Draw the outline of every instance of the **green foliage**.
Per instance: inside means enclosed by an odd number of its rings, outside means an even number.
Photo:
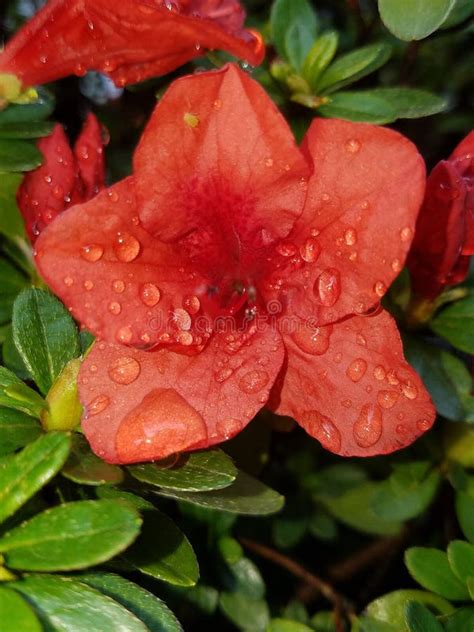
[[[423,39],[432,33],[442,25],[449,15],[455,4],[455,0],[378,0],[379,7],[381,18],[388,29],[397,37],[403,40],[418,40]]]

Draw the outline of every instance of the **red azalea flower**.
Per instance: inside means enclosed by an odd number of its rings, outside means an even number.
[[[424,203],[417,222],[415,238],[407,263],[410,270],[414,290],[417,294],[430,300],[436,298],[446,286],[454,285],[462,282],[466,277],[468,272],[470,257],[474,252],[474,130],[458,146],[448,160],[439,162],[431,173],[428,179]]]
[[[10,40],[0,58],[0,72],[15,74],[27,86],[45,83],[73,74],[83,74],[88,70],[97,70],[110,76],[118,86],[122,86],[167,73],[192,59],[201,56],[207,50],[222,49],[255,65],[262,62],[265,50],[259,34],[243,29],[245,13],[238,0],[122,0],[118,2],[107,0],[51,0]]]
[[[122,463],[159,459],[176,452],[207,447],[236,435],[265,404],[279,414],[292,416],[327,448],[338,454],[365,456],[390,452],[407,445],[433,424],[434,408],[417,374],[404,359],[399,335],[393,319],[379,307],[379,301],[401,269],[409,247],[425,184],[424,163],[412,144],[396,132],[371,125],[315,119],[299,151],[286,122],[260,86],[232,64],[218,71],[178,79],[158,104],[134,157],[134,175],[108,189],[86,204],[70,209],[48,227],[37,242],[37,263],[46,281],[71,309],[72,313],[100,338],[83,364],[79,381],[80,397],[86,408],[82,426],[95,452],[108,461]]]
[[[28,234],[33,244],[44,228],[69,206],[90,200],[104,187],[105,171],[103,148],[104,142],[100,124],[94,114],[88,114],[81,133],[72,149],[61,125],[57,124],[51,135],[39,141],[38,147],[43,155],[43,165],[26,175],[19,189],[17,197],[19,208],[23,216]]]

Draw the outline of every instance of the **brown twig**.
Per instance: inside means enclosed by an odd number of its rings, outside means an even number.
[[[331,584],[318,577],[297,562],[283,554],[267,546],[247,538],[240,538],[241,544],[250,551],[278,565],[286,570],[326,598],[334,607],[336,618],[336,630],[339,632],[344,630],[343,617],[349,617],[354,614],[354,608],[347,599],[336,591]]]

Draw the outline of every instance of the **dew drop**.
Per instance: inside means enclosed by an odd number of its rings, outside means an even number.
[[[337,301],[341,292],[341,288],[340,275],[339,271],[333,268],[330,268],[323,271],[316,281],[314,287],[314,293],[319,302],[324,306],[329,307],[333,306]]]
[[[389,384],[393,386],[397,386],[400,382],[400,381],[397,376],[395,370],[391,370],[387,372],[386,378]]]
[[[303,260],[308,263],[314,263],[318,258],[321,252],[321,248],[319,244],[313,237],[309,237],[300,247],[300,254]]]
[[[347,369],[346,374],[352,381],[356,383],[360,381],[366,373],[367,367],[367,363],[363,358],[358,358],[349,365]]]
[[[215,378],[218,383],[222,383],[229,379],[233,373],[233,370],[230,368],[223,368],[216,372],[215,377]]]
[[[392,270],[397,273],[401,271],[402,267],[401,263],[399,259],[394,259],[391,264]]]
[[[116,202],[119,200],[119,196],[117,192],[113,189],[110,189],[107,194],[111,201],[115,203]]]
[[[344,234],[344,240],[346,245],[351,246],[355,245],[357,241],[357,232],[353,228],[346,230]]]
[[[384,368],[379,365],[374,368],[373,376],[374,374],[375,379],[379,381],[383,381],[384,380],[386,376],[386,372]]]
[[[356,337],[356,343],[361,346],[366,347],[367,345],[367,341],[365,337],[361,334],[357,334]]]
[[[194,340],[194,339],[191,333],[187,331],[183,331],[176,335],[176,341],[180,344],[184,346],[189,346],[193,344]]]
[[[380,406],[385,409],[390,409],[394,406],[397,401],[399,397],[399,392],[383,390],[378,393],[377,400]]]
[[[277,253],[284,257],[289,257],[294,256],[297,252],[297,247],[293,243],[287,242],[280,242],[276,247],[276,249]]]
[[[113,281],[112,287],[114,292],[120,294],[124,292],[125,288],[125,284],[122,280],[118,279],[118,280]]]
[[[132,330],[130,326],[127,326],[120,328],[117,333],[117,340],[123,344],[127,344],[132,340],[133,334]]]
[[[402,383],[401,388],[403,395],[408,399],[413,400],[417,398],[418,394],[418,389],[412,382],[408,381],[406,383]]]
[[[214,109],[217,111],[221,109],[222,107],[222,100],[218,99],[216,99],[213,104]]]
[[[141,288],[140,293],[140,297],[143,304],[149,307],[153,307],[158,304],[161,298],[161,293],[159,289],[155,284],[151,283],[145,283]]]
[[[88,416],[94,416],[102,412],[109,406],[110,402],[110,398],[105,395],[99,395],[90,402],[87,407],[87,412]]]
[[[400,232],[400,238],[402,242],[407,242],[411,240],[413,236],[413,230],[409,227],[404,227]]]
[[[381,281],[379,281],[375,283],[374,287],[374,291],[377,296],[382,297],[384,296],[387,290],[387,289],[386,285]]]
[[[198,116],[194,114],[187,112],[183,115],[184,124],[185,123],[188,127],[192,128],[196,128],[200,125],[199,124],[200,121]]]
[[[121,304],[117,302],[110,302],[108,306],[108,311],[112,314],[117,315],[121,313],[122,309]]]
[[[92,290],[94,286],[94,284],[92,280],[86,279],[83,284],[84,288],[88,291]]]
[[[274,160],[271,158],[267,158],[265,161],[265,165],[270,168],[271,167],[274,165]]]
[[[117,257],[121,262],[129,263],[136,259],[141,249],[140,242],[133,236],[127,233],[123,233],[119,232],[114,246],[114,250]]]
[[[431,422],[427,419],[422,419],[417,421],[417,428],[422,432],[426,432],[431,426]]]
[[[328,351],[330,342],[330,336],[332,332],[332,326],[317,327],[313,327],[307,324],[301,324],[291,336],[300,349],[305,352],[312,355],[323,355]]]
[[[186,310],[180,308],[176,308],[173,313],[173,321],[176,326],[183,331],[189,331],[191,328],[192,320],[189,314]]]
[[[103,256],[104,250],[102,246],[95,244],[84,246],[81,250],[81,257],[85,260],[89,262],[97,262]]]
[[[263,389],[268,383],[270,378],[267,372],[258,368],[247,373],[240,379],[239,384],[239,388],[245,393],[249,394],[253,394],[257,393]]]
[[[382,434],[383,425],[381,408],[377,405],[369,404],[364,404],[361,409],[358,418],[355,423],[353,428],[353,432],[355,440],[360,447],[367,448],[371,447],[378,442]]]
[[[131,384],[133,382],[137,379],[141,371],[140,363],[135,359],[129,356],[124,356],[115,360],[110,366],[108,372],[111,379],[118,384],[125,385]]]
[[[346,151],[353,154],[357,153],[360,149],[361,145],[359,141],[356,139],[351,139],[346,142],[345,147]]]
[[[200,301],[198,297],[194,295],[190,295],[183,298],[183,306],[186,310],[190,314],[194,315],[198,313],[200,309]]]
[[[341,445],[341,434],[332,421],[327,417],[315,411],[308,411],[303,413],[301,419],[301,423],[304,428],[310,435],[315,437],[321,444],[325,448],[333,452],[339,452]]]
[[[64,283],[67,287],[71,287],[73,285],[74,281],[72,277],[68,276],[65,276],[63,280]]]

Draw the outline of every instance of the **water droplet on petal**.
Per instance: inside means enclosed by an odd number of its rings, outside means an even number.
[[[430,420],[426,419],[422,419],[417,421],[417,427],[421,432],[425,432],[431,427],[431,423]]]
[[[394,386],[399,385],[400,381],[397,376],[395,370],[391,370],[387,372],[386,378],[387,380],[390,385]]]
[[[383,425],[381,408],[377,405],[369,404],[364,404],[361,409],[358,418],[355,423],[353,428],[353,432],[355,440],[360,447],[367,448],[371,447],[377,443],[382,435]]]
[[[333,268],[329,268],[321,273],[321,274],[316,281],[314,287],[314,293],[319,302],[324,306],[329,307],[333,306],[339,298],[341,291],[340,272]]]
[[[99,414],[105,410],[109,406],[110,402],[110,398],[105,395],[99,395],[90,402],[87,406],[87,416],[93,416]]]
[[[282,256],[287,257],[293,256],[297,253],[297,248],[295,244],[288,242],[280,242],[276,247],[276,252]]]
[[[146,283],[141,287],[140,294],[141,301],[148,307],[154,307],[160,301],[161,297],[161,293],[159,289],[155,284],[151,283]]]
[[[92,290],[94,286],[94,284],[92,280],[87,280],[89,279],[85,280],[83,284],[85,289],[88,291]]]
[[[408,399],[413,400],[417,398],[418,394],[418,388],[412,382],[408,381],[406,383],[402,383],[401,388],[403,395]]]
[[[104,250],[102,246],[95,244],[84,246],[81,250],[81,257],[85,260],[89,262],[97,262],[103,256]]]
[[[127,326],[120,328],[117,333],[117,339],[120,343],[127,344],[132,340],[133,334],[132,330],[130,326]]]
[[[131,384],[133,382],[137,379],[141,371],[141,367],[138,361],[132,357],[124,356],[115,360],[110,366],[108,372],[111,379],[118,384],[125,385]]]
[[[366,372],[367,368],[367,363],[363,358],[358,358],[351,363],[347,369],[346,374],[354,383],[358,382],[362,379]]]
[[[189,346],[193,344],[194,340],[194,339],[191,333],[187,331],[182,331],[176,335],[176,341],[180,344],[184,346]]]
[[[194,315],[198,313],[200,309],[200,301],[198,297],[194,295],[190,295],[183,298],[183,306],[190,314]]]
[[[400,238],[402,242],[407,242],[411,240],[413,236],[413,230],[409,227],[404,227],[400,232]]]
[[[391,264],[392,270],[395,272],[400,272],[402,268],[402,267],[401,263],[399,259],[394,259]]]
[[[330,342],[330,336],[332,332],[332,326],[314,327],[307,324],[300,324],[292,335],[293,339],[300,349],[305,352],[312,355],[322,355],[328,351]]]
[[[223,368],[216,372],[215,377],[215,378],[218,383],[222,383],[226,381],[233,373],[233,369],[229,368]]]
[[[357,153],[360,150],[361,144],[357,139],[351,139],[346,142],[345,147],[346,151],[353,154]]]
[[[115,292],[119,294],[124,292],[125,288],[125,284],[122,280],[118,279],[113,282],[112,287],[114,291]]]
[[[367,346],[367,341],[365,337],[361,334],[357,334],[356,336],[356,340],[357,344],[364,347]]]
[[[121,313],[122,309],[121,304],[117,302],[111,302],[110,304],[109,302],[108,308],[109,312],[115,315],[117,315]]]
[[[317,241],[313,237],[309,237],[300,247],[300,254],[303,260],[308,263],[314,263],[318,258],[321,252],[321,247]]]
[[[267,158],[265,161],[265,165],[268,167],[272,167],[274,164],[274,160],[271,158]]]
[[[375,379],[379,381],[383,381],[386,377],[386,373],[385,368],[379,365],[374,368],[374,372],[373,372]]]
[[[180,308],[176,308],[173,313],[173,321],[176,326],[180,329],[184,331],[190,331],[192,324],[192,320],[189,314],[186,310]]]
[[[337,453],[341,447],[341,434],[332,421],[327,417],[315,411],[308,411],[303,413],[301,419],[301,423],[304,428],[310,435],[315,437],[321,444],[324,448]]]
[[[136,259],[141,249],[140,242],[133,236],[127,233],[123,233],[119,232],[114,246],[114,250],[117,257],[121,262],[129,263]]]
[[[346,245],[351,246],[355,245],[357,241],[357,232],[353,228],[346,230],[344,234],[344,240],[346,244]]]
[[[65,276],[63,280],[64,283],[67,287],[71,287],[73,285],[74,281],[72,277],[68,276]]]
[[[119,200],[119,196],[116,190],[112,189],[108,191],[107,194],[111,201],[115,203],[116,202]]]
[[[262,390],[268,383],[270,378],[267,372],[259,369],[255,369],[247,373],[240,379],[239,384],[239,388],[245,393],[250,394],[254,394]]]
[[[399,397],[399,393],[395,391],[391,391],[383,390],[378,393],[377,400],[380,406],[386,409],[390,409],[394,406],[397,401]]]
[[[198,116],[194,114],[187,112],[183,115],[183,119],[186,125],[191,128],[196,128],[200,125],[199,124],[200,121]]]
[[[374,287],[374,291],[377,296],[382,297],[383,297],[387,290],[386,284],[381,281],[379,281],[375,283]]]

